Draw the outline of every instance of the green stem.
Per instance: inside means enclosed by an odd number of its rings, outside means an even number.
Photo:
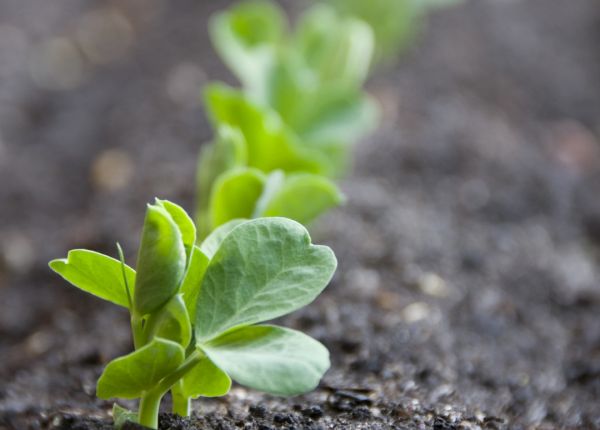
[[[203,358],[203,352],[196,350],[173,372],[165,377],[152,389],[145,392],[140,401],[139,416],[139,424],[154,429],[158,427],[158,418],[160,402],[163,396],[188,372]]]
[[[204,355],[200,350],[196,350],[173,372],[165,377],[161,380],[153,391],[162,392],[163,396],[167,392],[197,364],[198,364]]]
[[[136,313],[132,311],[131,316],[131,328],[133,336],[134,348],[136,350],[142,347],[145,343],[142,323],[143,319],[136,314]]]
[[[190,415],[190,398],[184,395],[182,389],[182,380],[180,380],[171,388],[172,402],[172,411],[173,413],[183,417],[186,417]]]
[[[160,402],[164,394],[157,393],[153,390],[145,393],[140,401],[139,412],[138,418],[141,425],[152,429],[158,429],[158,419]]]

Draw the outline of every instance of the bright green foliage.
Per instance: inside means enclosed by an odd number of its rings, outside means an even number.
[[[322,176],[308,173],[285,174],[280,171],[275,171],[268,175],[255,168],[238,168],[225,173],[221,176],[213,186],[209,210],[203,213],[209,219],[200,221],[209,227],[209,232],[232,220],[277,216],[288,217],[304,224],[310,223],[321,214],[345,201],[343,195],[332,181]]]
[[[272,7],[271,2],[258,0],[238,4],[227,13],[217,15],[210,21],[210,31],[217,50],[221,55],[223,60],[252,94],[263,94],[268,90],[265,86],[266,82],[264,78],[272,67],[278,45],[284,36],[287,24],[283,13],[280,9]]]
[[[121,263],[117,260],[96,252],[80,249],[69,251],[67,259],[57,259],[50,262],[50,267],[68,281],[82,290],[118,305],[129,308],[129,303],[127,291],[122,272]],[[131,286],[135,284],[136,275],[134,270],[126,265],[127,284]]]
[[[122,262],[90,251],[80,250],[71,251],[67,259],[51,261],[50,267],[77,287],[105,299],[130,309],[135,351],[109,362],[98,382],[97,395],[102,398],[141,398],[137,414],[116,406],[113,411],[117,429],[127,420],[134,420],[147,427],[156,428],[159,406],[162,397],[171,389],[174,411],[184,415],[189,414],[189,398],[221,396],[228,392],[232,381],[275,394],[292,395],[313,389],[329,366],[328,352],[320,343],[298,332],[277,327],[252,325],[292,312],[313,301],[329,282],[336,267],[336,258],[328,247],[312,245],[307,230],[296,222],[285,218],[260,218],[252,221],[232,220],[219,227],[200,245],[196,246],[196,228],[184,209],[170,202],[158,200],[147,208],[136,273]],[[135,288],[132,296],[126,287]]]
[[[340,192],[326,179],[291,176],[300,173],[318,175],[330,178],[340,177],[349,168],[352,144],[376,125],[378,115],[376,105],[361,89],[369,72],[375,48],[375,36],[370,26],[359,19],[342,15],[329,5],[318,4],[302,15],[295,29],[290,30],[283,11],[273,0],[249,0],[215,15],[210,22],[210,34],[217,51],[243,85],[243,91],[218,84],[210,85],[204,93],[208,113],[217,131],[224,127],[238,130],[234,145],[223,145],[221,134],[201,152],[199,164],[197,221],[200,239],[206,237],[213,229],[230,220],[238,218],[255,218],[262,215],[290,217],[304,224],[342,201]],[[265,176],[281,170],[286,176],[276,188],[270,187],[271,176]],[[314,201],[301,199],[314,191],[318,193]]]
[[[345,130],[342,136],[335,136],[338,145],[345,145],[347,153],[350,145],[373,127],[376,121],[376,110],[374,104],[360,90],[368,74],[375,47],[375,39],[373,31],[369,25],[353,17],[342,17],[332,8],[323,4],[317,5],[303,14],[295,32],[284,32],[283,12],[274,1],[247,1],[215,16],[211,23],[211,36],[217,51],[242,83],[250,100],[260,106],[269,106],[297,135],[304,146],[317,147],[330,142],[323,142],[318,130]],[[268,33],[277,36],[254,38],[250,43],[248,34],[270,27]],[[238,22],[244,22],[245,33],[237,30]],[[272,17],[267,24],[256,16]],[[260,73],[248,73],[254,68],[259,69]],[[282,165],[274,168],[288,170]],[[245,136],[250,141],[256,136]]]
[[[238,218],[250,218],[257,201],[261,196],[265,180],[265,175],[259,170],[250,168],[248,169],[239,169],[230,171],[221,176],[214,185],[212,195],[210,211],[211,221],[210,226],[214,228],[223,224],[228,221]]]
[[[328,173],[330,168],[326,159],[314,148],[307,148],[288,126],[283,122],[275,112],[253,101],[246,95],[240,91],[221,84],[215,84],[208,86],[205,92],[206,105],[212,120],[218,126],[225,125],[238,128],[245,139],[247,159],[247,166],[256,168],[266,172],[278,169],[286,171],[304,171],[316,173]]]

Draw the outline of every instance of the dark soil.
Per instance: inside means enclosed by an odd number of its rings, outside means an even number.
[[[288,326],[306,331],[329,346],[334,364],[315,393],[283,400],[235,386],[225,398],[196,401],[195,418],[183,421],[164,414],[160,429],[357,429],[600,428],[600,3],[596,0],[473,0],[458,8],[434,14],[420,43],[397,66],[380,69],[368,87],[385,109],[381,128],[358,147],[356,169],[343,185],[350,203],[328,215],[312,230],[315,240],[333,246],[341,263],[334,282],[316,303],[282,321]],[[119,240],[132,260],[145,206],[155,195],[193,207],[195,155],[211,133],[195,92],[204,81],[217,79],[234,82],[210,49],[206,34],[207,15],[229,2],[201,0],[161,1],[3,0],[0,9],[0,429],[110,429],[110,403],[94,399],[95,382],[105,362],[131,348],[126,314],[74,289],[49,272],[45,263],[78,246],[115,254],[114,243]],[[101,63],[92,63],[68,42],[76,37],[81,16],[112,4],[112,30],[100,33],[100,52]],[[60,60],[46,70],[37,45],[54,37],[61,37],[51,50]],[[300,9],[304,2],[289,0],[286,5]],[[112,62],[112,51],[123,54]],[[51,90],[56,84],[70,89]]]

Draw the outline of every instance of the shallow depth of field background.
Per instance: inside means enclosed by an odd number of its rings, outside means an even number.
[[[333,246],[341,265],[333,284],[314,305],[285,319],[286,324],[309,332],[330,347],[334,364],[319,391],[298,400],[278,400],[236,387],[226,399],[198,402],[199,410],[220,413],[260,402],[276,409],[303,402],[323,402],[327,414],[344,414],[328,401],[327,391],[350,387],[366,391],[371,401],[367,422],[390,408],[399,408],[409,420],[432,409],[465,418],[484,414],[513,425],[600,428],[600,79],[600,4],[595,0],[476,0],[433,14],[414,45],[394,63],[378,67],[366,87],[383,108],[380,128],[357,146],[354,172],[342,183],[349,204],[330,213],[312,228],[314,241]],[[199,146],[213,136],[199,96],[202,85],[215,79],[238,85],[211,49],[206,27],[209,14],[233,4],[228,1],[191,0],[179,1],[3,0],[0,4],[0,428],[62,411],[105,416],[110,403],[94,400],[94,383],[104,363],[129,349],[127,315],[73,289],[47,269],[47,260],[65,255],[68,249],[84,247],[115,255],[117,239],[133,263],[146,203],[157,196],[175,201],[193,211],[195,167]],[[292,17],[310,2],[282,1]]]

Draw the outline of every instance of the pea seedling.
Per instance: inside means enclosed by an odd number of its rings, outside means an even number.
[[[244,139],[240,133],[226,126],[222,126],[213,145],[204,146],[200,159],[198,182],[198,203],[196,219],[199,239],[202,239],[219,226],[234,219],[280,216],[293,219],[305,225],[311,222],[321,214],[343,202],[344,198],[337,186],[329,179],[319,174],[303,172],[287,173],[281,170],[275,170],[268,174],[257,168],[246,166]],[[267,144],[268,140],[262,140],[262,145]]]
[[[245,112],[240,111],[236,114],[246,121],[238,121],[237,125],[246,123],[252,111],[260,110],[262,116],[277,116],[295,135],[301,146],[325,155],[336,169],[325,173],[341,174],[345,166],[350,146],[374,127],[377,121],[377,109],[375,103],[361,90],[369,71],[375,47],[374,33],[370,26],[359,19],[340,16],[332,6],[318,4],[302,14],[294,31],[289,31],[284,12],[275,2],[264,0],[252,0],[240,3],[229,10],[217,14],[210,20],[210,35],[216,50],[243,85],[244,93],[235,97],[243,99]],[[232,98],[217,94],[215,89],[210,89],[207,104],[214,121],[220,123]],[[243,132],[248,141],[253,140],[254,135]]]
[[[297,222],[283,218],[260,218],[249,221],[235,220],[225,223],[211,233],[200,245],[196,245],[196,227],[182,207],[168,201],[157,199],[154,205],[148,205],[135,270],[125,264],[123,254],[119,246],[119,260],[92,251],[80,249],[70,251],[67,258],[50,261],[50,267],[77,288],[129,309],[135,351],[109,362],[97,383],[97,396],[101,398],[140,399],[139,411],[134,414],[115,405],[115,424],[131,419],[149,428],[157,429],[160,401],[171,390],[174,413],[187,416],[190,410],[190,398],[223,396],[229,391],[232,380],[251,388],[278,395],[293,395],[313,390],[329,366],[329,353],[323,345],[298,331],[261,323],[294,311],[312,302],[328,284],[338,263],[329,247],[313,245],[305,228]]]

